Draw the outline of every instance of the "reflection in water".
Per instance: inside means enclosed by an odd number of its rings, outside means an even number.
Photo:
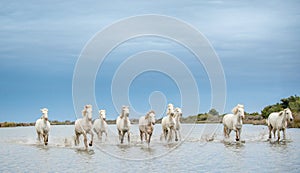
[[[196,125],[190,135],[180,142],[174,142],[168,143],[164,141],[160,141],[161,127],[157,125],[149,147],[146,143],[140,143],[138,130],[137,126],[133,125],[132,136],[132,140],[130,144],[119,144],[118,136],[115,133],[115,126],[108,126],[111,130],[107,141],[103,142],[95,140],[94,146],[85,151],[82,141],[79,146],[74,146],[73,138],[74,126],[53,126],[50,134],[49,145],[45,146],[36,141],[35,129],[30,127],[4,129],[0,129],[0,154],[6,158],[1,160],[1,165],[0,172],[40,172],[45,164],[50,167],[52,172],[80,172],[103,172],[107,171],[112,172],[132,172],[138,170],[150,170],[153,172],[196,172],[200,171],[207,172],[260,172],[263,168],[269,172],[293,172],[300,163],[299,157],[300,139],[300,129],[287,129],[287,140],[280,141],[279,144],[276,140],[267,141],[268,137],[266,126],[261,126],[243,125],[242,142],[236,142],[233,134],[229,139],[224,140],[222,128],[215,129],[219,125]],[[183,134],[187,134],[192,126],[183,124]],[[214,140],[206,140],[212,136]],[[22,167],[19,165],[26,165],[26,168]],[[282,160],[288,160],[288,162],[282,162]]]

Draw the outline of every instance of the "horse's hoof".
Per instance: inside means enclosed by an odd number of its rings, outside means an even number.
[[[48,144],[49,143],[45,143],[46,147]]]
[[[237,141],[239,141],[238,137],[236,140]]]
[[[89,146],[92,146],[92,143],[89,143]]]
[[[178,139],[175,139],[175,141],[178,141]]]

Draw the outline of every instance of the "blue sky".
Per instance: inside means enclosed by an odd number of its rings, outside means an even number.
[[[229,112],[233,106],[239,103],[244,104],[247,112],[259,111],[265,106],[277,102],[282,98],[292,95],[299,94],[300,83],[298,81],[300,77],[299,69],[300,63],[300,18],[300,1],[273,1],[269,2],[255,1],[205,1],[191,0],[178,2],[170,1],[114,1],[110,3],[103,1],[70,1],[66,2],[56,1],[20,1],[9,0],[1,1],[0,18],[0,106],[0,121],[34,122],[40,115],[40,108],[47,107],[49,111],[49,118],[53,120],[75,120],[75,113],[72,98],[72,82],[73,72],[80,53],[86,44],[95,34],[111,24],[121,19],[136,15],[151,14],[157,14],[175,17],[190,24],[203,33],[213,46],[221,61],[225,74],[227,87],[225,112]],[[107,109],[108,119],[115,119],[119,110],[115,110],[110,94],[112,78],[119,65],[128,57],[139,52],[149,50],[161,50],[177,56],[191,71],[197,79],[198,88],[201,101],[199,112],[207,112],[210,108],[210,88],[209,79],[202,64],[194,60],[192,54],[180,45],[170,40],[153,37],[143,37],[130,40],[117,47],[107,56],[96,77],[95,90],[98,107]],[[133,107],[140,112],[145,112],[151,108],[149,104],[149,95],[154,91],[160,91],[165,94],[167,102],[171,102],[180,106],[180,97],[178,88],[174,82],[164,74],[153,71],[139,75],[133,82],[129,90],[129,96]],[[185,116],[189,114],[187,109]]]

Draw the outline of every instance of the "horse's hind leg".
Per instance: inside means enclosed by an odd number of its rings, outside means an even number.
[[[143,143],[143,133],[140,129],[140,135],[141,143]]]
[[[226,126],[225,125],[223,129],[224,133],[224,137],[227,138],[228,137],[228,133],[227,130],[228,130]]]
[[[80,134],[76,132],[75,133],[75,140],[74,141],[76,147],[79,143],[79,138]]]
[[[272,135],[272,126],[270,125],[268,126],[269,132],[269,139],[273,138],[272,137],[271,133]]]
[[[84,139],[84,143],[86,150],[88,149],[87,138],[87,137],[86,133],[83,133]]]

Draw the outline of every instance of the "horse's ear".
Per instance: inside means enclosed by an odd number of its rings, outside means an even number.
[[[282,116],[283,115],[283,111],[281,111],[280,113],[279,111],[279,116]]]

